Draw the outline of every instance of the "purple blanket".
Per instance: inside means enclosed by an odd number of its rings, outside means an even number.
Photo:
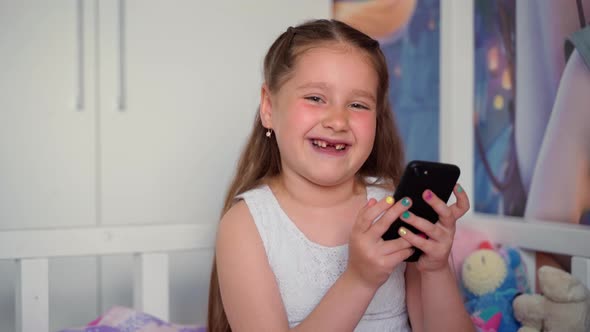
[[[143,312],[136,311],[130,308],[122,307],[113,307],[100,317],[83,327],[77,328],[68,328],[57,332],[207,332],[205,327],[181,325],[169,323]]]

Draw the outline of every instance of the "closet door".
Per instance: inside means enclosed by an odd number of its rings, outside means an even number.
[[[93,71],[94,67],[92,28],[88,5],[80,1],[0,0],[0,157],[0,228],[50,227],[93,224],[95,220],[95,119]]]
[[[95,223],[96,166],[95,47],[95,29],[94,2],[87,0],[0,0],[0,229],[29,228],[47,228],[73,226],[87,226]],[[95,295],[96,265],[93,258],[76,258],[72,259],[54,259],[49,262],[49,285],[50,329],[54,331],[69,326],[79,326],[97,316]],[[0,331],[15,331],[15,288],[16,264],[12,261],[0,261]]]
[[[288,26],[312,17],[328,17],[329,1],[308,0],[304,1],[266,0],[253,2],[237,0],[194,1],[188,0],[100,0],[101,36],[101,131],[103,197],[102,202],[102,220],[106,224],[153,223],[216,223],[218,219],[224,195],[257,109],[262,78],[262,59],[272,41]]]

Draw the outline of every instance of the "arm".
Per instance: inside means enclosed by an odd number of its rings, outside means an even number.
[[[590,207],[590,151],[588,147],[590,143],[590,96],[588,92],[590,88],[590,71],[578,52],[575,49],[567,63],[561,79],[552,113],[549,120],[539,155],[528,196],[525,217],[540,220],[548,220],[571,223],[579,223],[582,213]],[[536,252],[537,266],[548,265],[562,269],[570,270],[570,257],[568,256]]]
[[[227,317],[233,331],[283,331],[288,330],[287,318],[277,285],[272,272],[268,264],[265,251],[253,220],[245,203],[242,201],[233,206],[221,220],[217,236],[216,249],[216,261],[221,295]]]
[[[274,275],[269,265],[263,245],[253,220],[244,202],[239,202],[227,212],[220,223],[216,247],[216,257],[221,295],[229,322],[233,331],[285,331],[289,329],[287,316]],[[389,254],[384,257],[375,257],[375,250],[365,250],[378,261],[383,267],[370,266],[367,270],[364,265],[357,269],[348,268],[325,295],[318,305],[306,319],[293,330],[298,331],[352,331],[360,320],[380,284],[385,281],[395,267],[412,253],[406,240],[397,239],[386,246],[381,244],[377,249],[384,250]],[[357,236],[351,236],[351,252],[358,252],[357,243],[367,243],[366,236],[380,234],[382,228],[388,227],[404,207],[400,206],[385,222],[376,222],[376,227],[369,227],[372,231],[367,230]],[[376,204],[374,200],[368,204],[370,212],[363,220],[373,220],[391,205],[383,201]],[[371,276],[379,282],[366,282],[367,277],[358,271],[372,271]],[[356,254],[349,266],[359,266],[358,260],[367,259]]]
[[[439,215],[439,222],[433,224],[426,220],[411,214],[401,219],[428,235],[428,240],[412,233],[407,229],[399,234],[413,245],[421,249],[424,253],[417,263],[408,263],[406,270],[406,293],[408,312],[413,331],[474,331],[474,326],[466,310],[454,275],[451,270],[448,259],[454,235],[456,220],[469,209],[469,203],[466,194],[456,186],[455,193],[458,202],[450,207],[431,193],[425,193],[423,197],[434,209]]]
[[[408,264],[406,270],[407,290],[406,297],[407,295],[408,310],[413,331],[474,331],[473,325],[467,313],[454,276],[449,266],[437,271],[426,271],[422,272],[418,271],[416,264]]]
[[[525,213],[525,217],[543,220],[551,220],[578,224],[583,211],[590,208],[590,152],[590,106],[590,71],[577,51],[574,50],[565,68],[558,90],[555,103],[542,144],[532,181]]]

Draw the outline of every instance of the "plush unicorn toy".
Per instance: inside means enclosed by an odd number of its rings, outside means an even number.
[[[465,306],[475,325],[481,332],[512,331],[517,331],[520,326],[513,313],[512,303],[515,297],[528,289],[519,252],[512,248],[496,249],[487,241],[480,244],[479,248],[468,256],[464,261],[462,267],[462,290],[465,297]]]

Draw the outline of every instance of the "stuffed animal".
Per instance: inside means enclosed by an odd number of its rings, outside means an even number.
[[[490,242],[485,242],[480,245],[479,249],[470,254],[463,262],[461,279],[462,283],[462,290],[465,297],[465,306],[475,326],[482,332],[511,331],[516,331],[520,326],[519,322],[514,319],[512,301],[519,294],[528,290],[528,284],[520,256],[517,250],[513,248],[494,249]]]
[[[517,297],[513,303],[514,314],[517,320],[522,323],[522,327],[517,331],[522,332],[537,331],[552,332],[556,331],[583,332],[590,331],[590,291],[581,282],[565,271],[549,266],[542,266],[538,271],[538,278],[540,289],[544,295],[536,294],[524,294]]]

